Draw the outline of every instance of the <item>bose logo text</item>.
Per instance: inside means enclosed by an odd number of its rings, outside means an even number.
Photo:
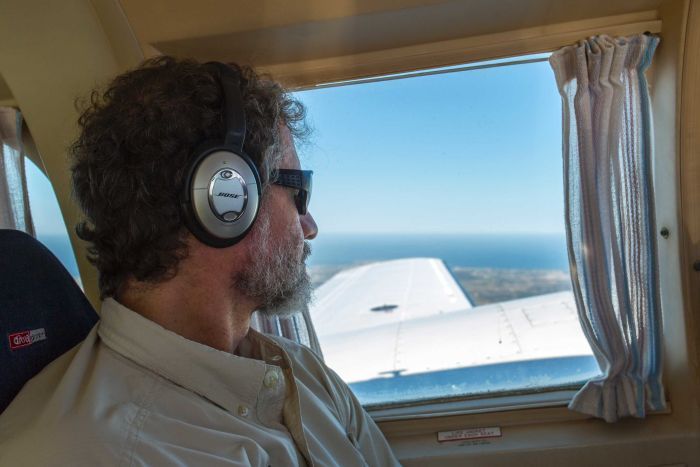
[[[13,350],[29,346],[36,342],[41,341],[46,339],[46,334],[44,328],[38,328],[40,329],[30,330],[15,333],[8,335],[9,339],[10,349]]]
[[[220,192],[216,195],[219,196],[233,198],[238,198],[242,195],[239,194],[222,192]]]

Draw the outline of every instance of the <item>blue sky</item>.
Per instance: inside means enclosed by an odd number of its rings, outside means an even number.
[[[33,221],[37,235],[66,235],[66,229],[61,216],[58,203],[52,187],[46,176],[28,159],[26,159],[26,171]]]
[[[310,143],[299,147],[303,165],[314,170],[314,191],[310,208],[322,233],[551,233],[564,231],[563,210],[561,136],[561,102],[548,62],[533,63],[299,92],[295,96],[305,103],[314,132]]]
[[[310,125],[315,129],[309,142],[299,146],[303,166],[314,170],[314,191],[310,208],[322,233],[556,233],[564,231],[561,150],[561,103],[548,62],[532,63],[298,92],[295,96],[307,105]],[[28,171],[31,202],[38,235],[53,235],[65,232],[52,189],[38,169],[30,167]]]

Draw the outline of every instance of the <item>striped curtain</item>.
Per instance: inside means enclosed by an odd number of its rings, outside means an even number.
[[[315,352],[317,356],[323,360],[323,356],[317,336],[311,323],[311,319],[308,307],[305,309],[287,317],[265,316],[258,312],[254,313],[251,320],[251,326],[259,332],[280,336],[301,344],[306,346]]]
[[[22,117],[19,111],[11,107],[0,107],[0,229],[11,229],[20,230],[34,236],[34,228],[30,209],[25,170],[25,157],[22,139]]]
[[[567,236],[572,283],[581,323],[604,375],[587,382],[570,403],[570,409],[602,418],[610,422],[629,416],[644,417],[647,410],[665,409],[665,397],[661,379],[662,361],[660,300],[652,176],[653,136],[650,101],[645,72],[650,65],[659,39],[648,34],[622,38],[597,36],[557,51],[549,58],[563,102],[563,148]]]

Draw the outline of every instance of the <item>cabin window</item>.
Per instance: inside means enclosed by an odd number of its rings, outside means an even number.
[[[53,187],[45,174],[28,158],[24,158],[29,198],[36,237],[42,243],[56,256],[71,275],[82,288],[82,284],[74,253]]]
[[[306,165],[315,170],[314,192],[310,210],[320,227],[308,262],[317,295],[310,311],[325,360],[348,383],[363,404],[372,407],[487,394],[577,388],[600,371],[579,323],[569,277],[564,218],[560,98],[546,54],[535,55],[342,83],[298,91],[295,95],[307,106],[313,136],[299,148]]]

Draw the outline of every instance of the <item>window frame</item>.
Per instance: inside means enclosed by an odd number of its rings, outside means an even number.
[[[516,31],[479,38],[468,38],[367,54],[297,63],[265,68],[295,91],[311,90],[347,80],[361,80],[378,76],[441,67],[448,67],[507,57],[515,59],[519,56],[550,52],[574,42],[583,37],[599,34],[628,35],[645,32],[662,33],[662,24],[657,11],[634,14],[547,26],[538,30]],[[515,413],[531,413],[536,421],[543,410],[560,421],[579,421],[590,417],[570,411],[567,406],[581,385],[489,395],[478,395],[410,402],[389,406],[368,406],[367,411],[389,436],[394,435],[393,427],[409,422],[421,421],[434,430],[435,426],[449,426],[455,417],[467,420],[471,417],[484,415],[495,423],[501,423]],[[680,245],[677,236],[667,240],[666,247],[668,253],[660,263],[661,289],[667,292],[663,301],[663,318],[666,322],[672,315],[683,316],[683,300],[669,300],[668,291],[675,289],[680,292],[679,280],[672,285],[680,273]],[[675,152],[671,152],[671,157],[664,159],[655,156],[655,175],[656,195],[666,201],[656,204],[657,220],[661,206],[668,205],[668,200],[674,200],[679,188],[675,170],[677,162]],[[659,110],[654,89],[659,58],[657,52],[657,59],[648,73],[655,113]],[[688,355],[675,349],[669,353],[666,336],[662,336],[666,352],[664,362],[666,369],[668,360],[687,360]],[[673,231],[680,232],[678,216],[658,221]],[[417,50],[431,50],[433,59],[426,62],[423,57],[415,54]],[[672,415],[669,393],[667,394],[668,410],[649,415]],[[655,129],[661,115],[654,113]],[[678,214],[679,203],[674,204],[673,215]],[[410,430],[425,435],[425,430]],[[483,47],[473,47],[480,42]],[[669,381],[666,373],[663,381]]]
[[[60,236],[62,241],[65,240],[70,248],[70,250],[75,267],[75,271],[71,271],[70,265],[65,263],[63,259],[57,253],[52,250],[50,245],[41,239],[47,237],[38,231],[36,222],[34,222],[35,238],[51,251],[61,264],[76,282],[81,289],[83,289],[83,281],[81,272],[78,263],[78,258],[77,253],[71,241],[69,232],[64,223],[60,223],[63,228],[62,233],[54,235]],[[37,218],[35,209],[36,203],[32,203],[32,191],[29,180],[29,171],[35,169],[39,176],[43,176],[50,189],[57,208],[57,218],[63,219],[57,194],[53,184],[47,174],[43,165],[37,165],[33,158],[28,157],[25,155],[24,159],[27,188],[30,203],[29,207],[33,219]],[[26,164],[32,164],[34,169],[30,169]]]
[[[364,409],[378,422],[404,420],[431,417],[441,417],[465,414],[495,412],[533,408],[566,407],[576,393],[585,385],[585,381],[568,384],[507,390],[490,393],[467,394],[456,396],[433,397],[426,399],[393,403],[363,404]],[[415,70],[411,72],[367,77],[332,83],[325,83],[314,86],[295,89],[295,92],[348,86],[410,78],[500,67],[515,66],[548,61],[539,55],[554,53],[554,49],[534,54],[519,54],[507,57],[499,57],[492,60],[481,60],[477,63],[460,63],[429,70]]]

